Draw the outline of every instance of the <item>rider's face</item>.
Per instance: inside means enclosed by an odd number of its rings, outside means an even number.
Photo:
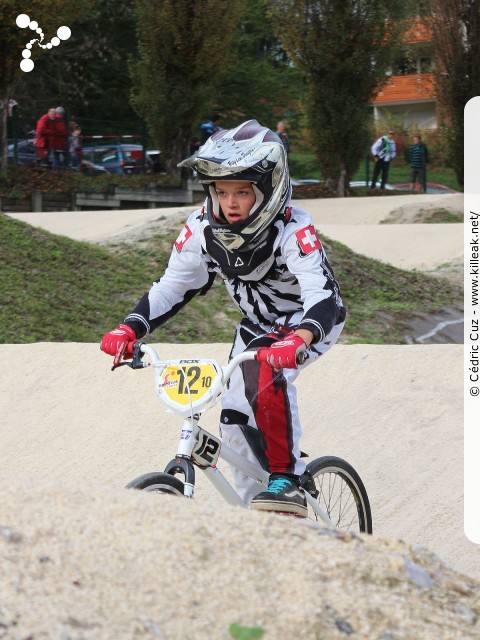
[[[225,218],[229,224],[246,220],[252,208],[256,201],[256,196],[251,182],[245,181],[216,181],[215,188],[220,206]]]

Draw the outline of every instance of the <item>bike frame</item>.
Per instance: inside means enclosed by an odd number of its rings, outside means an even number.
[[[229,505],[249,508],[215,463],[220,459],[234,467],[255,481],[260,491],[268,484],[269,472],[252,463],[218,438],[203,429],[199,424],[201,410],[185,418],[181,430],[181,434],[175,458],[167,466],[165,471],[173,476],[177,472],[183,472],[185,476],[184,493],[186,497],[193,497],[195,480],[194,464],[201,469],[217,491]],[[245,351],[232,358],[226,366],[219,367],[221,378],[220,382],[214,386],[203,404],[210,407],[218,402],[230,377],[237,366],[246,361],[256,359],[256,351]],[[161,374],[172,361],[162,362],[154,348],[144,343],[137,343],[139,351],[149,356],[151,365],[155,368],[155,384],[157,388]],[[305,489],[306,500],[315,513],[327,526],[335,528],[335,526],[325,511],[321,509],[317,500]],[[195,453],[199,446],[199,437],[202,437],[202,458]],[[146,367],[150,364],[138,360],[134,368]]]

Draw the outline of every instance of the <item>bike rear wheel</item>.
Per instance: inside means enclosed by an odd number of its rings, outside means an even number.
[[[310,462],[307,466],[305,474],[306,481],[304,489],[312,493],[318,493],[315,497],[320,506],[329,516],[335,527],[343,531],[351,532],[372,533],[372,520],[370,504],[365,487],[360,477],[353,467],[343,459],[333,456],[324,456]],[[322,523],[320,519],[310,506],[308,517]]]
[[[136,478],[126,485],[126,488],[141,490],[184,497],[184,483],[177,478],[165,472],[153,472],[142,475]]]

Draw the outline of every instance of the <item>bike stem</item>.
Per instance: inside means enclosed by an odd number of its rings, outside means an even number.
[[[197,414],[191,418],[185,419],[182,428],[181,435],[177,451],[176,456],[180,457],[191,458],[192,453],[196,443],[198,431],[199,416]]]

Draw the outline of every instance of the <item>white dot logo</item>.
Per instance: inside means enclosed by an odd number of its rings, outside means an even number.
[[[23,59],[20,64],[20,66],[21,70],[25,72],[29,72],[34,68],[34,64],[32,60],[30,59]]]
[[[60,40],[66,40],[70,38],[71,34],[71,30],[66,26],[61,26],[57,31],[57,35]]]
[[[26,28],[29,26],[30,22],[29,16],[25,14],[21,14],[17,16],[16,23],[19,28]]]
[[[39,37],[33,39],[25,45],[25,48],[22,52],[23,59],[20,63],[20,69],[25,72],[29,72],[33,70],[34,66],[34,62],[31,58],[31,52],[32,46],[35,42],[43,49],[50,49],[59,45],[61,41],[65,41],[69,39],[71,35],[71,29],[67,26],[61,26],[57,29],[57,33],[47,44],[42,44],[44,37],[43,30],[36,21],[30,19],[29,15],[23,14],[19,14],[16,19],[17,28],[24,29],[28,28],[36,33]]]

